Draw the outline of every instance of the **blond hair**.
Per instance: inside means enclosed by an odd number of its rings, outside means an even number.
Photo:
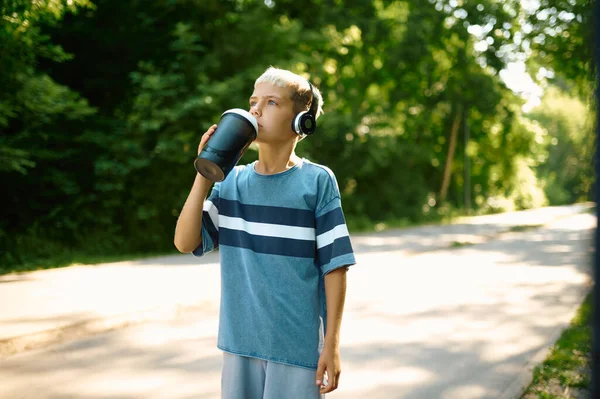
[[[295,114],[309,109],[311,104],[311,100],[317,102],[315,119],[319,117],[323,112],[323,99],[319,90],[312,84],[312,96],[309,82],[304,78],[288,70],[276,68],[271,66],[255,81],[255,85],[262,83],[267,83],[284,88],[291,88],[293,92],[291,99],[293,103],[293,109]]]

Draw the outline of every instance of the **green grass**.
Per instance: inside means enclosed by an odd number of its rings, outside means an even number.
[[[87,248],[66,248],[59,243],[55,243],[50,240],[41,239],[37,236],[27,237],[23,240],[39,250],[36,252],[28,251],[25,245],[16,252],[26,255],[20,263],[12,262],[4,264],[0,261],[0,275],[16,272],[24,272],[47,269],[66,267],[76,264],[88,265],[133,260],[152,257],[178,254],[177,250],[158,252],[129,252],[122,250],[108,254],[117,245],[99,235],[90,238],[86,244]],[[349,218],[347,222],[349,230],[353,233],[380,231],[395,228],[405,228],[431,224],[442,224],[451,222],[451,218],[438,216],[425,221],[415,222],[408,219],[399,219],[382,222],[376,222],[370,221],[365,218]],[[105,243],[103,247],[89,246],[89,243]]]
[[[465,242],[455,241],[451,243],[450,247],[453,248],[458,248],[468,246],[475,245],[475,243],[469,242]]]
[[[124,261],[160,256],[178,254],[177,250],[158,252],[129,252],[120,249],[116,254],[111,248],[118,247],[107,238],[100,235],[89,238],[84,245],[88,248],[66,248],[60,244],[38,237],[43,235],[37,235],[22,239],[25,243],[17,252],[26,255],[20,263],[12,262],[4,264],[0,260],[0,275],[16,272],[25,272],[46,269],[66,267],[76,264],[82,264],[86,265]],[[400,219],[383,222],[376,222],[370,221],[365,218],[349,218],[347,222],[349,229],[352,233],[380,231],[392,228],[406,228],[436,223],[441,224],[447,223],[452,219],[437,216],[430,220],[415,222],[405,219]],[[38,249],[37,253],[26,249],[28,245]],[[104,243],[102,247],[90,245],[90,243]]]
[[[63,252],[57,255],[43,259],[33,260],[17,265],[6,266],[0,265],[0,275],[16,272],[25,272],[45,269],[49,269],[65,267],[77,264],[86,265],[134,260],[159,256],[178,254],[177,250],[167,252],[143,253],[128,253],[104,255],[92,255],[81,252]]]
[[[597,214],[597,210],[595,205],[593,206],[592,206],[586,210],[585,210],[581,213],[586,213],[595,214],[593,215]]]
[[[538,224],[534,225],[519,225],[511,226],[508,230],[508,232],[521,232],[536,229],[544,226],[542,225],[544,224]]]
[[[53,243],[47,239],[45,234],[35,234],[23,238],[23,244],[16,249],[16,253],[23,255],[20,264],[14,261],[3,264],[0,260],[0,275],[15,272],[22,272],[45,269],[65,267],[75,264],[92,264],[116,262],[157,256],[170,255],[178,253],[175,249],[171,251],[156,252],[152,253],[148,252],[139,253],[122,251],[105,255],[120,245],[112,244],[110,239],[100,235],[89,238],[79,249],[67,248],[58,243]],[[348,227],[351,233],[378,232],[383,230],[414,227],[429,225],[443,225],[453,223],[458,217],[469,216],[476,216],[480,213],[469,213],[462,209],[446,209],[443,214],[431,214],[418,221],[407,218],[402,218],[383,221],[372,221],[365,217],[347,217]],[[509,232],[518,232],[541,227],[541,225],[523,225],[510,227]],[[451,249],[475,244],[468,242],[457,242],[450,244]],[[105,243],[101,248],[92,247],[86,252],[87,247],[90,242]],[[27,248],[39,248],[35,253]]]
[[[592,295],[589,294],[577,312],[569,327],[562,333],[560,338],[551,349],[550,353],[544,362],[536,367],[533,374],[533,381],[523,394],[520,399],[553,399],[571,397],[563,393],[577,389],[588,389],[590,382],[589,368],[591,357],[591,333],[590,320],[592,312]]]

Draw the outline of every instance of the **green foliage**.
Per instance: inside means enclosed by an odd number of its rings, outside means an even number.
[[[0,61],[0,177],[11,190],[2,200],[4,214],[0,222],[0,263],[23,264],[59,252],[118,253],[171,250],[174,224],[194,178],[193,161],[201,134],[228,108],[245,108],[255,80],[270,64],[286,68],[309,78],[323,92],[326,113],[319,121],[318,134],[299,143],[297,154],[330,166],[337,175],[349,224],[356,229],[419,223],[448,217],[464,208],[465,166],[469,160],[473,203],[478,213],[543,205],[547,195],[552,203],[584,198],[590,184],[583,174],[571,173],[551,160],[556,149],[547,142],[554,119],[522,116],[522,101],[504,85],[498,73],[509,59],[522,25],[522,11],[519,0],[467,2],[444,0],[354,1],[351,8],[343,1],[321,0],[306,1],[188,0],[161,1],[74,0],[28,2],[13,0],[1,5],[0,36],[3,57]],[[586,139],[560,140],[565,155],[584,148]],[[447,162],[453,126],[458,126],[455,156]],[[447,198],[439,198],[447,163],[450,180]],[[257,152],[251,147],[240,162],[256,160]],[[557,134],[571,136],[572,125],[565,125]],[[546,27],[540,24],[530,34],[539,34]],[[471,137],[465,142],[465,122]]]
[[[541,144],[540,153],[536,154],[538,163],[537,172],[538,176],[543,183],[546,195],[552,205],[557,205],[581,201],[591,200],[593,180],[594,176],[593,163],[594,133],[592,126],[591,115],[580,100],[562,92],[556,88],[550,87],[541,105],[527,115],[537,129],[537,141]]]
[[[522,399],[539,398],[554,398],[561,397],[565,389],[574,388],[584,389],[590,386],[590,360],[592,333],[590,324],[592,312],[592,294],[589,294],[575,316],[570,325],[561,335],[559,339],[551,349],[549,355],[543,363],[535,368],[532,382],[522,395]],[[560,396],[553,395],[558,391]]]
[[[87,0],[80,0],[68,2],[45,1],[33,2],[7,0],[1,5],[0,34],[1,51],[3,55],[0,72],[0,128],[3,133],[0,137],[0,171],[25,174],[36,165],[35,145],[24,143],[24,137],[30,140],[39,134],[46,135],[53,130],[53,124],[63,117],[74,120],[93,113],[87,102],[66,86],[58,84],[45,73],[36,69],[38,61],[43,58],[56,62],[62,62],[70,58],[62,48],[49,42],[49,38],[41,32],[40,24],[55,24],[67,10],[75,11],[76,7],[91,6]]]
[[[594,87],[595,75],[592,65],[592,35],[594,31],[592,27],[592,0],[541,0],[538,8],[527,14],[528,33],[523,36],[523,41],[531,50],[530,64],[535,75],[542,67],[558,74],[556,83],[572,91],[585,100],[590,99]]]

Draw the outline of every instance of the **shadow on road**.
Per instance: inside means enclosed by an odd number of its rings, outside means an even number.
[[[216,383],[220,374],[222,355],[214,348],[215,340],[213,336],[199,338],[200,333],[194,335],[194,330],[149,324],[133,328],[128,335],[118,331],[84,339],[41,352],[15,356],[0,365],[0,373],[3,383],[0,389],[0,397],[55,398],[118,398],[122,399],[157,398],[218,398],[220,388]]]
[[[392,255],[381,256],[369,264],[370,272],[356,270],[361,292],[353,297],[344,322],[346,330],[357,331],[341,349],[346,379],[341,388],[340,398],[498,398],[515,381],[530,371],[532,358],[553,344],[561,330],[565,328],[591,285],[592,229],[561,226],[550,229],[508,234],[497,241],[446,251],[428,253],[405,262]],[[364,259],[376,259],[367,255]]]
[[[507,234],[487,243],[448,250],[440,250],[406,258],[401,251],[414,245],[406,240],[439,240],[442,232],[431,228],[407,235],[391,231],[373,236],[392,241],[378,243],[361,243],[360,236],[356,247],[361,262],[349,271],[349,285],[341,348],[343,372],[339,392],[330,396],[348,399],[431,398],[498,398],[512,382],[525,373],[533,357],[552,344],[559,331],[566,326],[589,288],[592,247],[592,226],[558,225],[549,228]],[[24,397],[21,392],[35,392],[30,397],[141,398],[196,398],[215,399],[219,397],[221,354],[216,348],[217,307],[208,312],[183,318],[174,323],[152,323],[91,337],[43,351],[13,356],[0,364],[0,397]],[[169,264],[196,265],[200,262],[216,263],[216,253],[202,260],[190,256],[168,257]],[[131,263],[148,266],[164,265],[164,258]]]

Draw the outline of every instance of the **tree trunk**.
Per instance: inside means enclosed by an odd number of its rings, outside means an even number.
[[[440,192],[440,196],[439,198],[440,202],[444,202],[446,198],[450,180],[453,160],[455,151],[462,110],[462,107],[459,105],[456,110],[454,121],[451,130],[449,146],[445,166],[443,180]]]

